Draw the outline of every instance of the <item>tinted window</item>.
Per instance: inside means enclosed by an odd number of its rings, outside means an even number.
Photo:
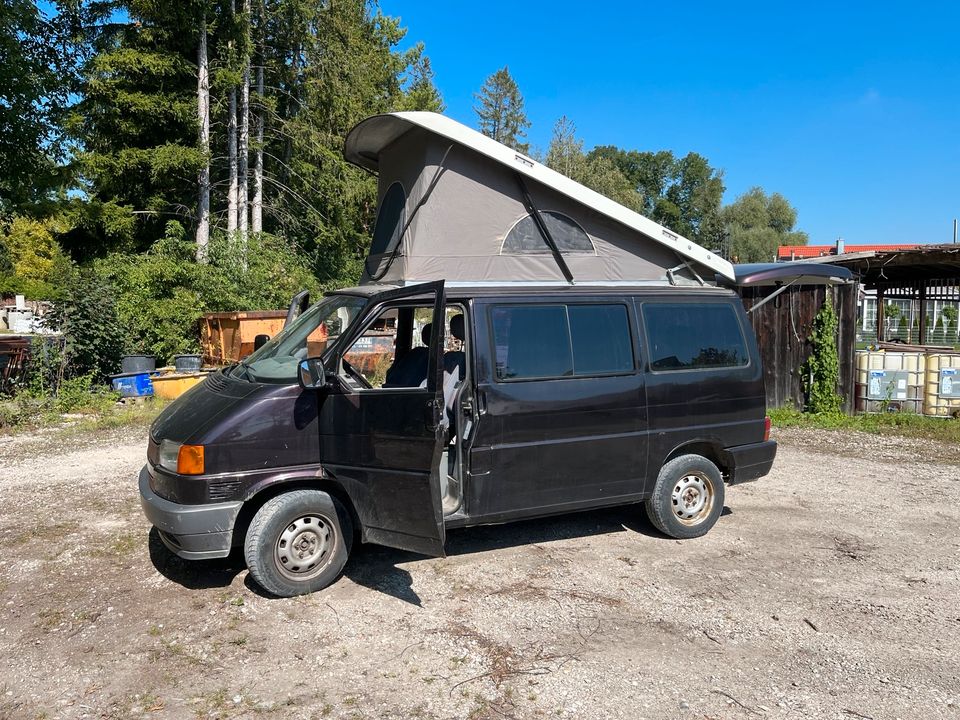
[[[514,306],[493,308],[491,315],[497,354],[496,369],[497,380],[569,376],[573,374],[573,364],[565,306]]]
[[[622,305],[570,305],[568,309],[574,359],[574,374],[579,375],[587,375],[628,371],[634,367],[631,339],[626,307]]]
[[[622,305],[497,306],[491,313],[496,349],[496,375],[499,380],[538,378],[555,378],[632,371],[634,364],[626,307]]]
[[[548,211],[541,213],[545,225],[561,253],[595,253],[592,242],[582,227],[569,217],[560,213]],[[508,234],[502,247],[501,254],[547,254],[551,252],[532,217],[528,215],[515,224]]]
[[[645,303],[642,311],[647,333],[652,370],[663,370],[730,367],[746,365],[749,359],[739,322],[734,308],[724,303],[704,304],[661,304]]]
[[[366,262],[366,270],[368,275],[375,279],[381,277],[386,271],[389,266],[392,254],[400,241],[405,219],[405,194],[402,186],[395,182],[388,189],[381,203],[375,224],[370,250]]]

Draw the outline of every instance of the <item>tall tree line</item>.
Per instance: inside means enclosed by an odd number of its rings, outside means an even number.
[[[349,278],[364,254],[375,204],[375,181],[341,159],[342,139],[351,126],[369,114],[394,110],[444,108],[422,45],[398,51],[406,30],[369,0],[233,0],[65,0],[42,11],[34,0],[10,0],[0,11],[0,61],[13,55],[21,62],[8,64],[11,80],[2,86],[26,85],[7,117],[0,101],[3,135],[0,144],[4,169],[15,167],[8,159],[23,156],[3,146],[4,138],[21,147],[26,139],[36,157],[23,159],[24,172],[0,180],[0,216],[39,212],[36,195],[55,202],[66,229],[57,238],[78,262],[111,252],[143,252],[176,221],[196,243],[196,260],[206,263],[217,237],[241,266],[252,234],[275,234],[309,254],[321,279]],[[53,178],[40,188],[36,181],[37,156],[49,165]],[[53,54],[43,48],[54,27],[58,32]]]
[[[669,150],[653,151],[629,150],[610,145],[598,146],[588,152],[577,135],[574,123],[564,115],[554,125],[551,141],[545,153],[533,153],[547,166],[693,240],[705,247],[740,262],[773,261],[779,244],[807,244],[807,234],[794,230],[797,212],[781,194],[768,195],[759,187],[751,189],[727,206],[723,205],[724,186],[723,171],[712,167],[706,157],[694,152],[679,157]],[[522,152],[530,152],[529,145],[524,142],[530,123],[526,115],[523,98],[516,81],[505,66],[487,78],[477,94],[474,109],[479,130],[486,135]]]

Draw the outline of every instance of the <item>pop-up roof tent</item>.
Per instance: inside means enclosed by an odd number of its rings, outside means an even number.
[[[608,284],[693,283],[736,280],[732,264],[691,241],[523,155],[445,116],[427,112],[401,112],[370,117],[357,125],[346,138],[344,153],[347,160],[379,175],[379,211],[362,282],[406,285],[441,279],[454,283]]]

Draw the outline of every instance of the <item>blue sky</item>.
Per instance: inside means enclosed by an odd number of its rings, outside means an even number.
[[[400,17],[408,32],[404,45],[423,40],[450,116],[474,127],[473,96],[487,76],[506,64],[518,82],[532,127],[527,137],[535,147],[547,147],[554,122],[563,114],[573,120],[586,148],[608,143],[629,149],[699,152],[724,171],[727,203],[754,185],[783,193],[798,210],[798,228],[808,232],[812,243],[831,243],[840,235],[849,243],[950,242],[953,217],[960,217],[960,3],[837,2],[833,3],[639,2],[620,3],[526,2],[491,0],[481,3],[380,0],[384,13]]]

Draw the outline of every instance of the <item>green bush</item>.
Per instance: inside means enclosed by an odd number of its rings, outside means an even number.
[[[49,324],[62,332],[64,340],[62,377],[72,378],[89,375],[98,381],[119,370],[123,346],[123,331],[118,318],[113,289],[109,281],[93,268],[82,268],[71,276],[63,292],[63,299],[55,305],[50,314]]]
[[[318,283],[311,272],[308,259],[277,237],[265,234],[251,237],[245,254],[223,236],[212,237],[209,249],[209,264],[197,264],[194,259],[196,245],[185,238],[183,229],[177,222],[169,222],[165,236],[159,240],[144,254],[112,254],[96,263],[96,268],[116,289],[117,311],[122,328],[125,352],[156,355],[161,363],[168,362],[173,355],[197,351],[199,347],[199,319],[205,312],[285,308],[291,296],[302,289],[319,290]]]
[[[118,394],[102,385],[95,385],[95,377],[92,373],[62,380],[55,398],[54,408],[60,413],[67,413],[81,411],[104,413],[117,401]]]

